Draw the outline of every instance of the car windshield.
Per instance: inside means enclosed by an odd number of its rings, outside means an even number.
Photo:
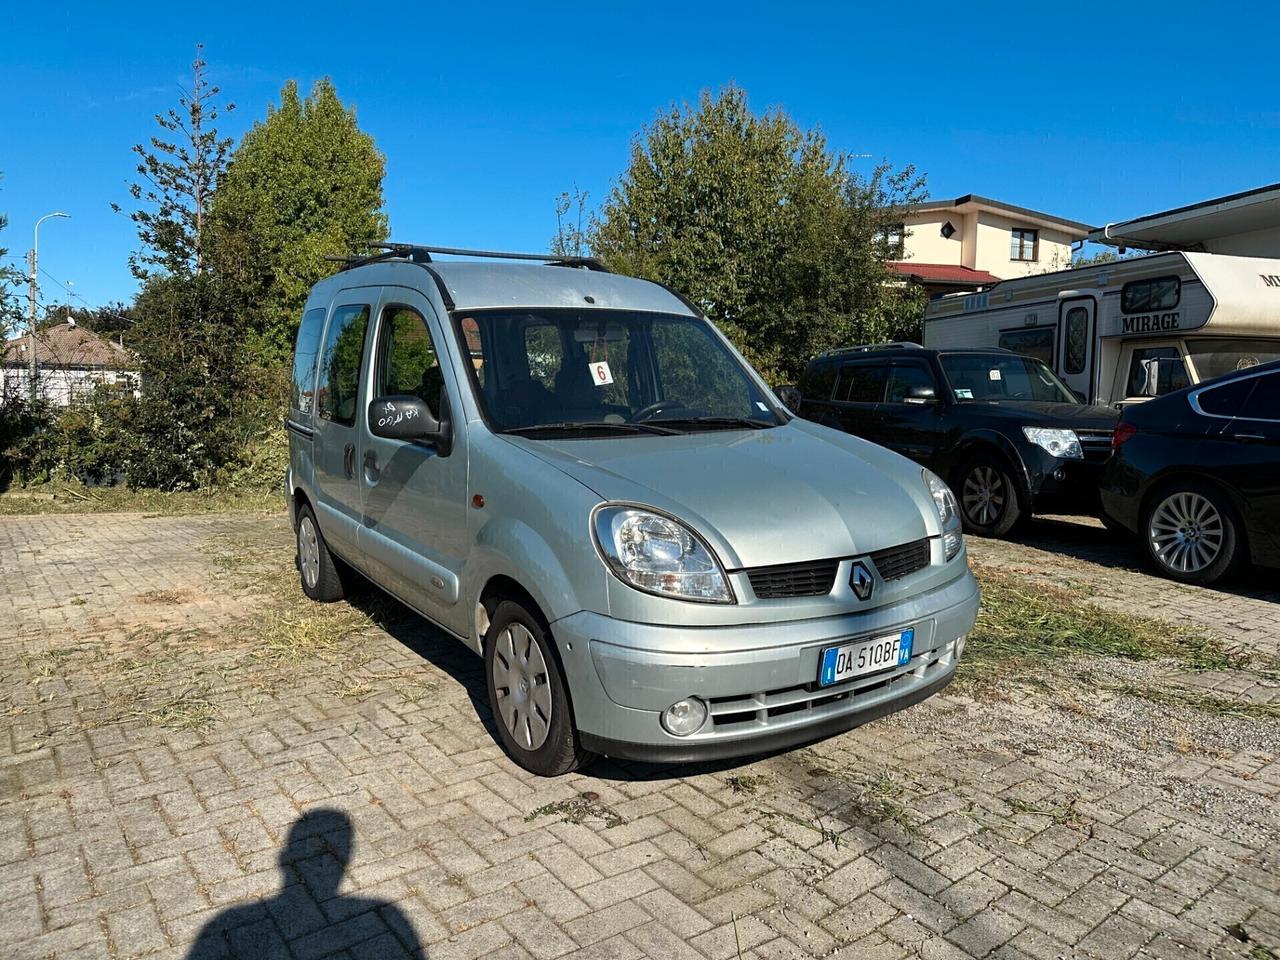
[[[772,403],[704,319],[617,310],[540,309],[457,312],[454,318],[470,356],[477,395],[490,422],[497,430],[546,437],[606,435],[631,436],[699,430],[772,427],[784,422]]]
[[[1026,356],[986,354],[948,354],[940,358],[955,400],[991,401],[1012,400],[1078,403],[1078,399],[1053,373],[1042,361]]]
[[[1226,374],[1280,358],[1280,339],[1245,339],[1191,338],[1186,341],[1188,352],[1195,365],[1199,380],[1203,382]]]

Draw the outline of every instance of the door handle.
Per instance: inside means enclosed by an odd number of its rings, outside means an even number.
[[[343,466],[345,475],[349,478],[354,478],[355,458],[355,449],[353,444],[347,443],[344,448]]]
[[[1260,441],[1266,439],[1262,435],[1246,434],[1231,434],[1231,439],[1242,441]]]

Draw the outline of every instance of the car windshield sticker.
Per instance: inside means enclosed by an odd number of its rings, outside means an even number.
[[[957,399],[973,399],[973,393],[970,388],[957,388],[955,392]]]
[[[989,369],[989,381],[1000,381],[1002,378],[1001,372],[998,368]]]
[[[756,405],[759,410],[767,413],[769,408],[765,403],[760,401],[756,401]]]
[[[597,387],[612,384],[613,380],[609,366],[608,361],[600,361],[589,364],[589,370],[592,381]]]

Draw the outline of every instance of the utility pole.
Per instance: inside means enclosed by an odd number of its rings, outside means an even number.
[[[35,224],[33,234],[33,246],[28,255],[29,277],[28,304],[29,318],[29,393],[30,399],[33,404],[38,400],[37,378],[38,374],[36,327],[37,321],[37,307],[38,239],[40,225],[46,220],[54,218],[69,218],[68,214],[61,212],[54,212],[38,219]]]

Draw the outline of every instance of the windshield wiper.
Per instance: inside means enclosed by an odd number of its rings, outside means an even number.
[[[526,435],[544,433],[568,433],[614,431],[667,435],[674,435],[682,432],[647,422],[634,423],[630,422],[580,421],[576,422],[561,422],[537,424],[506,429],[503,433],[519,435]]]
[[[732,427],[746,427],[752,429],[765,429],[779,425],[774,421],[768,421],[747,417],[725,416],[692,416],[682,417],[662,418],[656,421],[649,421],[667,425],[671,424],[688,425],[702,425]]]

